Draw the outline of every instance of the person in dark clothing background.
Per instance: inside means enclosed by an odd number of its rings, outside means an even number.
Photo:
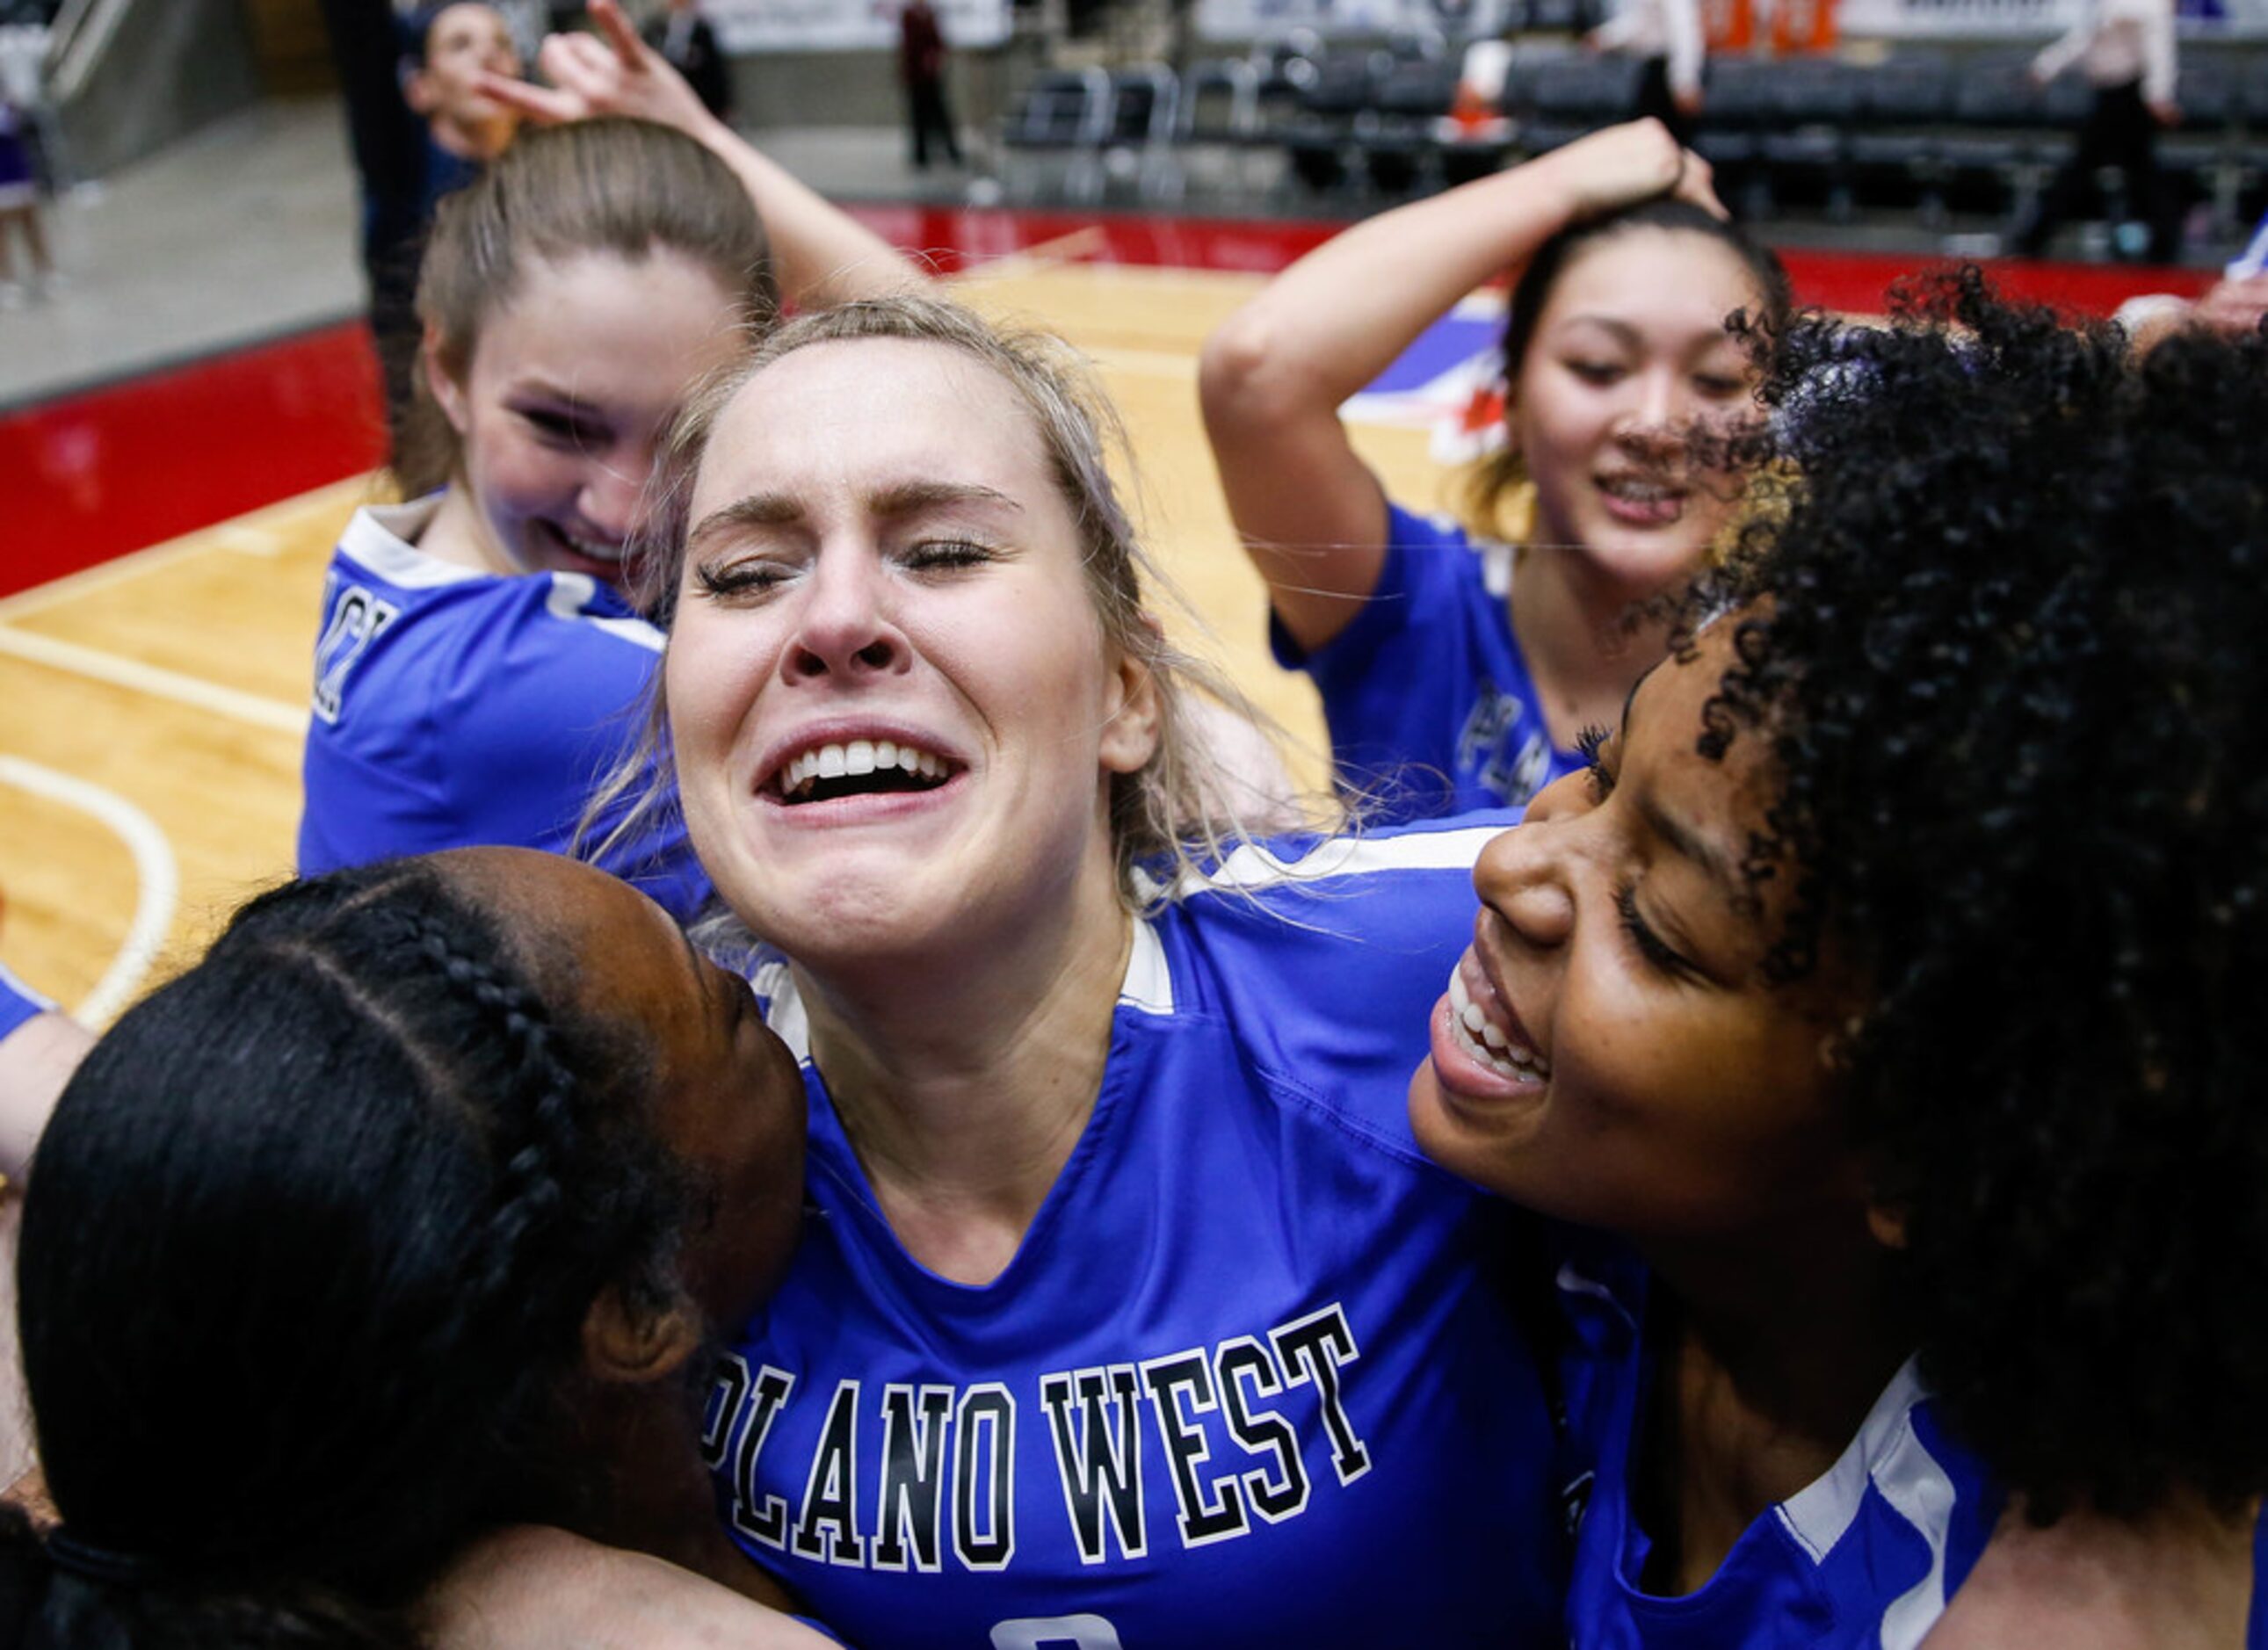
[[[701,16],[699,0],[666,0],[665,7],[644,26],[642,37],[685,77],[709,112],[730,124],[733,120],[733,88],[728,63],[708,21]]]
[[[932,137],[939,141],[947,159],[957,167],[963,161],[943,88],[946,46],[929,0],[906,0],[901,12],[900,70],[907,98],[912,165],[917,169],[927,168]]]
[[[397,18],[384,0],[324,0],[323,11],[344,96],[351,144],[363,192],[362,257],[371,297],[371,326],[384,382],[388,453],[395,452],[409,405],[420,330],[412,301],[423,237],[438,199],[477,176],[482,166],[509,141],[517,116],[477,94],[472,80],[482,70],[518,76],[522,66],[503,14],[478,0],[464,0]]]

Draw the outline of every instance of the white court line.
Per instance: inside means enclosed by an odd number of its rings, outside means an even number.
[[[99,1028],[114,1017],[137,990],[168,934],[178,902],[179,876],[176,861],[166,836],[144,812],[118,794],[77,777],[11,755],[0,755],[0,783],[86,813],[110,829],[127,846],[135,862],[138,883],[136,907],[126,937],[102,978],[72,1012],[83,1023]]]
[[[310,714],[306,706],[289,704],[121,656],[0,624],[0,653],[294,736],[305,735]]]

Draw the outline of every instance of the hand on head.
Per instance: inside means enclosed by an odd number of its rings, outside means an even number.
[[[1650,117],[1596,132],[1565,146],[1548,158],[1567,194],[1570,222],[1592,217],[1661,195],[1686,200],[1722,218],[1730,215],[1714,195],[1710,165],[1692,151],[1682,148],[1660,121]]]
[[[657,51],[643,43],[617,0],[592,0],[587,11],[600,33],[565,33],[549,35],[539,50],[536,67],[551,84],[549,87],[490,76],[482,84],[487,94],[536,121],[549,124],[616,114],[649,120],[696,135],[714,121],[684,77]]]

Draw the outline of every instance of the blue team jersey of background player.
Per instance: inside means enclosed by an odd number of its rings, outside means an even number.
[[[423,554],[413,543],[438,505],[431,499],[395,508],[357,511],[331,560],[316,653],[313,708],[303,765],[306,800],[298,842],[298,870],[306,875],[398,855],[477,844],[513,844],[566,852],[590,793],[636,739],[642,694],[658,665],[663,639],[608,586],[578,573],[492,576]],[[663,823],[599,863],[633,881],[681,918],[705,902],[710,886],[673,811]]]
[[[1308,672],[1320,691],[1339,779],[1374,799],[1378,817],[1391,820],[1429,818],[1481,809],[1521,807],[1546,784],[1582,764],[1579,755],[1554,747],[1510,620],[1511,546],[1472,542],[1462,528],[1391,505],[1387,554],[1376,589],[1342,633],[1308,654],[1271,618],[1271,643],[1279,664]]]
[[[1911,1650],[1920,1643],[1979,1558],[2007,1499],[1977,1456],[1950,1435],[1912,1359],[1896,1374],[1844,1453],[1824,1476],[1750,1524],[1706,1584],[1682,1598],[1647,1593],[1638,1584],[1652,1544],[1631,1509],[1629,1473],[1652,1380],[1652,1357],[1638,1327],[1645,1322],[1646,1271],[1638,1261],[1606,1242],[1570,1235],[1557,1277],[1562,1306],[1575,1334],[1561,1366],[1567,1419],[1564,1499],[1577,1528],[1567,1609],[1572,1650]],[[2256,1586],[2247,1645],[2268,1650],[2268,1608]],[[2268,1534],[2256,1534],[2256,1556],[2268,1558]]]
[[[4,1039],[29,1020],[55,1006],[54,1003],[33,990],[5,967],[0,963],[0,1039]]]
[[[1422,1159],[1406,1121],[1406,1081],[1425,1049],[1430,1012],[1471,931],[1470,862],[1502,821],[1326,844],[1305,862],[1306,887],[1191,894],[1138,926],[1094,1115],[1008,1268],[983,1287],[948,1282],[910,1259],[887,1226],[805,1046],[804,1013],[783,964],[755,970],[770,1020],[806,1063],[813,1219],[788,1281],[725,1358],[704,1440],[735,1538],[850,1645],[1017,1650],[1243,1650],[1278,1644],[1512,1647],[1557,1642],[1560,1587],[1548,1409],[1533,1357],[1483,1260],[1527,1251],[1515,1216]],[[1222,875],[1280,883],[1280,866],[1248,847],[1224,861]]]

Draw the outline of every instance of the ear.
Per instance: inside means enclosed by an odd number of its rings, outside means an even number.
[[[609,1285],[595,1299],[586,1313],[581,1331],[585,1372],[599,1381],[630,1384],[649,1382],[671,1374],[681,1367],[703,1343],[702,1327],[696,1307],[684,1297],[657,1311],[634,1307],[616,1287]]]
[[[410,70],[402,78],[402,89],[404,99],[411,110],[422,118],[430,119],[438,106],[438,92],[430,71],[421,67]]]
[[[1870,1202],[1867,1212],[1868,1229],[1874,1240],[1884,1248],[1895,1251],[1902,1251],[1906,1246],[1905,1215],[1902,1210]]]
[[[1104,768],[1114,774],[1132,774],[1144,767],[1156,752],[1161,730],[1162,709],[1157,682],[1149,664],[1129,651],[1117,660],[1111,692],[1113,704],[1102,732],[1100,756]],[[1139,621],[1153,637],[1162,637],[1162,629],[1152,615],[1145,613]]]
[[[418,357],[430,392],[460,439],[468,436],[469,417],[463,387],[452,374],[444,361],[443,341],[438,326],[429,321],[423,328]]]

